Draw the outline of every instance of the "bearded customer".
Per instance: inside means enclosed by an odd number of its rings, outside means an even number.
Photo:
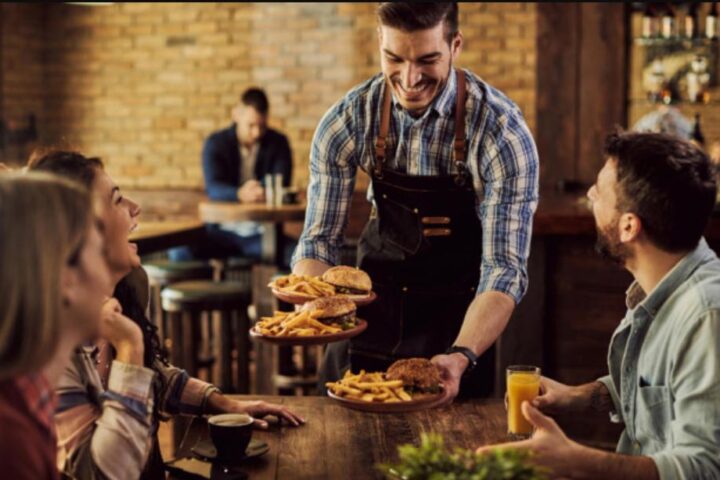
[[[369,323],[367,331],[350,342],[330,344],[323,367],[322,381],[337,380],[346,369],[382,370],[401,357],[431,357],[442,373],[447,402],[456,397],[463,377],[463,392],[473,396],[491,393],[493,380],[492,345],[505,327],[514,308],[527,290],[527,262],[533,214],[537,204],[538,160],[535,144],[517,105],[470,71],[453,68],[464,43],[458,27],[457,3],[414,3],[386,2],[378,6],[378,34],[382,72],[353,89],[326,113],[315,132],[311,151],[308,205],[304,230],[292,261],[295,274],[318,275],[337,263],[358,167],[370,175],[372,183],[367,195],[374,208],[358,246],[358,266],[369,273],[379,299],[357,313]]]
[[[715,204],[716,184],[708,156],[688,142],[665,134],[626,133],[610,135],[606,141],[606,162],[589,194],[598,231],[598,250],[627,269],[636,279],[626,292],[627,313],[613,334],[608,353],[609,375],[584,385],[570,386],[542,377],[542,395],[521,407],[526,417],[537,429],[532,439],[509,445],[534,451],[534,460],[550,468],[553,478],[644,479],[720,479],[720,274],[720,261],[701,236]],[[610,420],[625,424],[615,454],[593,449],[569,440],[554,421],[539,411],[550,413],[610,412]]]

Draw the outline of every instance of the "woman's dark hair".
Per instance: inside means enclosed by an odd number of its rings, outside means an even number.
[[[78,182],[91,191],[97,171],[104,168],[101,159],[94,157],[86,157],[78,152],[59,150],[49,150],[32,156],[28,163],[29,170],[46,172]],[[166,357],[157,334],[157,327],[146,317],[143,306],[141,306],[136,291],[128,284],[126,276],[117,285],[114,294],[121,305],[125,315],[133,320],[142,329],[145,355],[144,362],[145,366],[151,368],[153,359],[157,357],[167,363]]]
[[[668,252],[679,252],[694,249],[700,240],[716,201],[716,183],[712,166],[708,157],[702,150],[689,142],[667,134],[651,133],[624,133],[617,131],[606,136],[604,154],[617,162],[617,211],[634,213],[641,219],[643,230],[651,241],[658,247]]]
[[[267,115],[269,108],[269,103],[266,94],[262,89],[255,87],[249,88],[241,95],[241,103],[246,106],[249,106],[253,108],[262,115]]]
[[[380,24],[407,32],[411,32],[433,28],[443,21],[446,41],[450,44],[458,32],[458,6],[456,2],[382,2],[377,9],[377,13]]]

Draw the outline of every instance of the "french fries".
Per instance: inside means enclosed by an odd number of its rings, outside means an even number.
[[[314,298],[332,296],[336,294],[334,286],[322,281],[317,277],[302,275],[289,274],[278,278],[269,284],[268,286],[284,293],[303,296],[310,298]]]
[[[334,394],[347,399],[356,400],[367,402],[386,403],[390,403],[406,401],[411,401],[412,397],[404,388],[401,380],[386,380],[384,372],[366,372],[362,370],[357,374],[353,374],[348,370],[342,379],[336,382],[327,382],[326,387],[330,389]]]
[[[255,330],[262,335],[271,336],[275,336],[298,337],[324,335],[337,333],[342,331],[342,328],[324,324],[315,319],[310,311],[294,312],[282,312],[276,311],[272,317],[262,317],[255,326]]]

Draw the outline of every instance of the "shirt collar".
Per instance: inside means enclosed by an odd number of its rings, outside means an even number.
[[[28,374],[15,378],[14,382],[30,413],[47,431],[54,432],[54,413],[57,402],[57,398],[53,389],[44,374]]]
[[[440,117],[451,115],[456,102],[456,69],[453,67],[450,72],[447,83],[433,101],[431,105],[420,118],[422,118],[426,116],[430,110],[434,110]],[[392,101],[394,108],[400,109],[404,111],[403,107],[400,105],[394,95],[392,95]]]
[[[651,317],[655,316],[665,302],[683,282],[687,280],[700,264],[712,258],[715,254],[709,247],[704,238],[701,238],[696,248],[684,257],[667,273],[653,290],[647,296],[643,291],[640,286],[636,281],[629,287],[626,293],[626,305],[631,309],[638,307],[643,308]]]

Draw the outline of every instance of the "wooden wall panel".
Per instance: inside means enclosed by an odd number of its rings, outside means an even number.
[[[614,124],[625,125],[627,61],[627,14],[625,5],[620,3],[539,3],[538,7],[537,110],[537,141],[541,164],[541,183],[543,187],[554,187],[562,180],[592,184],[603,161],[601,153],[604,136]]]

